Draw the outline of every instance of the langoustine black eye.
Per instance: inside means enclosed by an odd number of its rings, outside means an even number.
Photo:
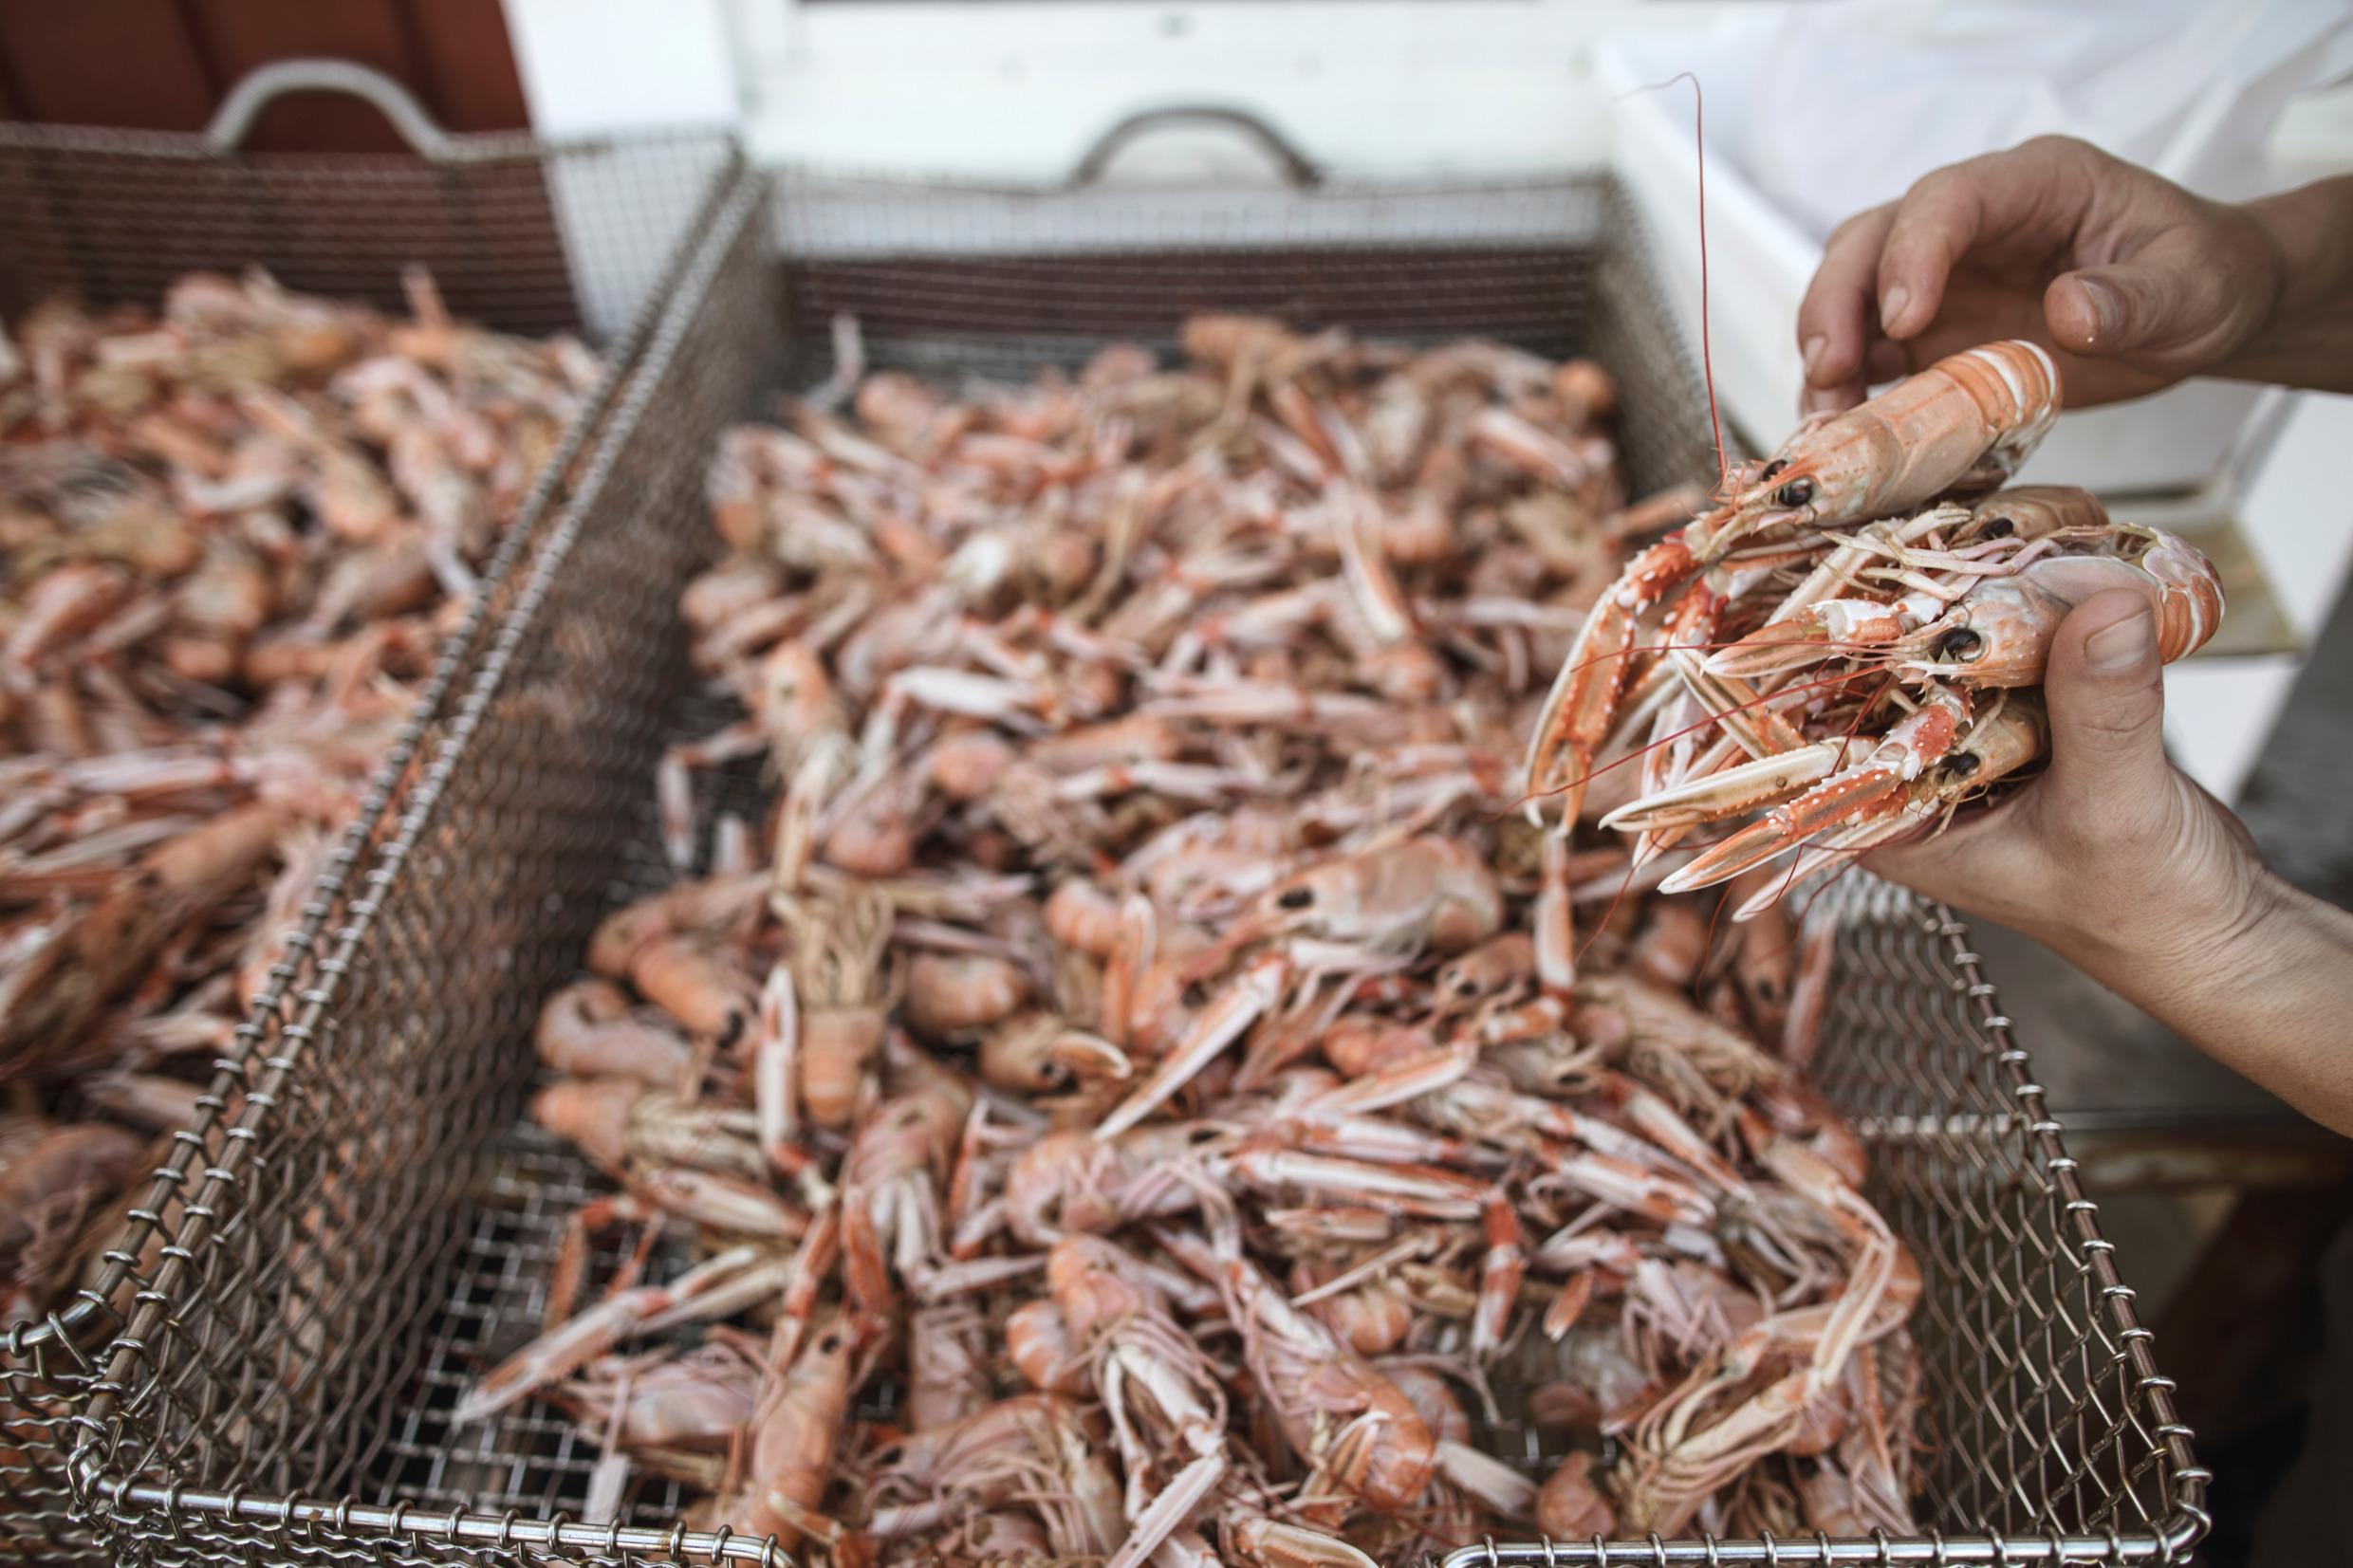
[[[1776,491],[1775,500],[1782,507],[1793,508],[1805,506],[1812,500],[1816,491],[1814,482],[1809,479],[1794,479]]]
[[[1974,753],[1961,752],[1948,756],[1940,766],[1949,777],[1965,780],[1973,776],[1982,765],[1982,759]]]
[[[1958,628],[1943,636],[1938,644],[1939,660],[1943,662],[1971,662],[1978,658],[1984,651],[1985,640],[1981,634],[1970,628]]]
[[[1276,901],[1279,907],[1288,910],[1295,910],[1306,908],[1314,902],[1314,893],[1310,888],[1298,887],[1286,890],[1278,895]]]
[[[2015,532],[2016,526],[2012,519],[2006,516],[1996,516],[1986,521],[1982,527],[1985,536],[1992,539],[2007,538]]]

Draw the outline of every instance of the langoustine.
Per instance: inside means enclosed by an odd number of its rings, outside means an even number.
[[[769,1476],[731,1475],[704,1518],[776,1529],[819,1560],[1363,1563],[1572,1524],[1583,1536],[1714,1498],[1736,1528],[1751,1473],[1846,1507],[1837,1478],[1868,1473],[1875,1520],[1906,1503],[1882,1474],[1910,1407],[1884,1411],[1872,1448],[1839,1448],[1860,1365],[1897,1363],[1918,1271],[1852,1190],[1857,1146],[1769,1046],[1803,1002],[1792,953],[1712,951],[1704,929],[1651,936],[1626,855],[1528,835],[1511,815],[1513,748],[1625,523],[1597,373],[1482,343],[1410,352],[1251,319],[1199,323],[1194,368],[1111,349],[1077,377],[951,397],[890,372],[844,378],[843,398],[730,437],[711,489],[731,557],[686,595],[698,665],[748,717],[666,763],[664,840],[701,843],[680,777],[764,755],[781,792],[754,871],[687,881],[607,919],[590,961],[618,993],[574,988],[550,1005],[566,1041],[624,1019],[652,1031],[642,1082],[566,1091],[607,1111],[582,1146],[622,1179],[625,1219],[739,1271],[621,1322],[598,1356],[722,1310],[775,1315],[766,1380],[824,1374],[786,1430],[767,1405],[738,1442]],[[1533,1363],[1557,1366],[1540,1411],[1584,1457],[1530,1473],[1488,1457],[1453,1394]],[[712,1167],[771,1190],[794,1223],[764,1236],[658,1197],[680,1172]],[[809,1056],[822,1014],[854,1034],[820,1082]],[[1790,1415],[1748,1410],[1760,1387],[1802,1394]]]
[[[207,1083],[257,996],[296,973],[283,938],[314,901],[343,825],[430,675],[435,651],[471,604],[496,544],[602,371],[578,341],[527,341],[451,320],[427,273],[409,274],[406,318],[289,291],[258,268],[241,277],[190,273],[153,304],[92,312],[54,300],[12,323],[0,389],[0,1076],[53,1141],[0,1155],[0,1182],[23,1184],[24,1232],[0,1239],[9,1286],[0,1328],[40,1317],[95,1282],[101,1258],[162,1159],[58,1161],[56,1137],[115,1146],[244,1102],[212,1100]],[[584,996],[554,1045],[614,1048],[620,1020]],[[322,1333],[314,1319],[287,1329],[299,1355]],[[658,1072],[658,1041],[641,1040],[640,1071]]]
[[[1769,461],[1726,473],[1723,502],[1633,560],[1584,623],[1532,729],[1524,772],[1531,815],[1555,801],[1564,830],[1576,820],[1597,777],[1640,762],[1634,799],[1612,798],[1600,821],[1633,837],[1637,858],[1652,858],[1698,828],[1758,812],[1760,817],[1664,878],[1667,893],[1708,887],[1798,853],[1788,876],[1751,888],[1733,919],[1754,919],[1809,876],[1888,841],[1940,828],[1963,803],[2029,779],[2045,749],[2038,689],[2058,626],[2074,607],[2101,592],[2129,592],[2146,600],[2161,662],[2195,654],[2220,626],[2221,576],[2193,544],[2163,530],[2112,519],[2093,495],[2054,486],[1998,489],[2045,434],[2058,411],[2058,378],[2046,352],[2028,342],[1998,342],[1952,355],[1846,413],[1803,425]]]

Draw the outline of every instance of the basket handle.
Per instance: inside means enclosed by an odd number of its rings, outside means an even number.
[[[1219,125],[1237,132],[1259,147],[1277,164],[1288,183],[1300,190],[1321,185],[1324,172],[1284,135],[1263,118],[1245,108],[1210,104],[1178,104],[1147,109],[1125,117],[1102,133],[1079,159],[1065,184],[1074,189],[1098,183],[1117,153],[1139,136],[1174,125],[1192,123]]]
[[[340,92],[364,101],[379,110],[415,152],[430,159],[442,160],[452,157],[452,139],[402,84],[374,68],[346,61],[320,58],[280,61],[258,68],[238,81],[203,134],[214,151],[225,155],[239,150],[263,110],[279,97],[301,92]]]

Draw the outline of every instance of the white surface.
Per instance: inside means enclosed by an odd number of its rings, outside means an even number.
[[[2168,667],[2165,677],[2167,747],[2177,765],[2226,803],[2235,800],[2259,758],[2302,662],[2295,655],[2192,660]]]
[[[2042,134],[2076,135],[2215,199],[2245,199],[2287,184],[2264,152],[2283,104],[2300,91],[2340,78],[2353,63],[2353,0],[1820,0],[1810,4],[1757,6],[1723,31],[1716,58],[1743,65],[1720,117],[1726,164],[1736,166],[1809,236],[1821,240],[1846,215],[1895,198],[1928,171]],[[1732,77],[1722,65],[1705,75],[1713,84]],[[1841,84],[1836,93],[1812,90],[1824,81]]]
[[[1592,83],[1592,48],[1610,36],[1681,36],[1742,8],[1726,0],[1246,0],[1158,4],[1143,0],[1008,0],[981,5],[894,0],[797,7],[779,0],[728,0],[744,51],[750,106],[746,129],[756,154],[769,160],[1034,178],[1062,176],[1102,129],[1138,109],[1202,99],[1248,108],[1272,120],[1317,160],[1357,175],[1480,175],[1598,166],[1604,157],[1604,108]],[[1192,134],[1137,151],[1137,168],[1216,178],[1251,175],[1260,165],[1229,138]]]
[[[1762,5],[1725,0],[1028,0],[975,5],[948,0],[873,0],[810,7],[791,0],[504,0],[534,126],[547,135],[729,119],[769,158],[911,171],[1054,176],[1107,124],[1141,106],[1202,99],[1241,103],[1285,125],[1320,160],[1361,174],[1456,174],[1596,167],[1606,158],[1608,105],[1593,66],[1597,47],[1633,39],[1665,46],[1674,69],[1703,63],[1709,34],[1790,12],[1847,30],[1868,17],[1879,33],[1918,31],[1922,0]],[[2113,44],[2081,42],[2089,10],[2205,63],[2216,20],[2242,13],[2218,0],[2155,0],[2158,11],[2085,0],[1992,5],[1983,0],[1937,0],[1949,45],[1968,47],[1989,15],[2026,12],[2037,36],[2061,30],[2050,17],[2068,12],[2079,54],[2109,64],[2097,91],[2130,106],[2158,97],[2141,60],[2119,60]],[[2353,92],[2332,109],[2300,102],[2287,115],[2290,158],[2353,161]],[[1779,107],[1782,120],[1827,116],[1828,142],[1852,157],[1855,76],[1822,93],[1823,63],[1799,48],[1805,89]],[[1140,152],[1137,167],[1246,176],[1257,166],[1227,138],[1194,135]],[[1995,142],[2030,133],[1976,64],[1966,100]],[[1708,83],[1725,108],[1758,71],[1755,59],[1714,52]],[[2338,14],[2353,0],[2260,0],[2265,18]],[[1922,150],[1950,114],[1921,112],[1902,144]],[[2183,9],[2197,14],[2204,32],[2150,25]],[[1999,33],[1980,53],[1999,60],[2013,33]],[[2314,71],[2339,68],[2336,54],[2310,53]],[[2262,51],[2241,37],[2237,56]]]
[[[2302,638],[2315,637],[2353,571],[2353,489],[2348,489],[2348,457],[2353,457],[2353,397],[2307,394],[2299,396],[2259,469],[2250,477],[2239,504],[2240,521],[2279,602]]]
[[[2286,175],[2298,179],[2310,179],[2353,171],[2353,84],[2307,94],[2286,106],[2271,141],[2272,159]]]
[[[735,121],[740,116],[734,51],[726,25],[726,0],[504,0],[503,8],[535,132],[553,137],[622,129]]]
[[[680,0],[657,6],[637,0],[505,0],[505,11],[535,132],[555,139],[616,131],[734,123],[738,118],[732,48],[724,30],[721,0]],[[663,192],[635,191],[625,208],[591,156],[553,165],[549,183],[586,328],[601,341],[620,333],[657,279],[665,257],[617,239],[678,230],[702,192],[694,180]]]

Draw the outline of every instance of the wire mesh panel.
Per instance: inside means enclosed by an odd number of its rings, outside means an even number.
[[[1876,1154],[1876,1197],[1939,1288],[1927,1294],[1912,1326],[1937,1398],[1927,1463],[1937,1523],[1952,1531],[2034,1535],[2114,1530],[2146,1536],[2196,1498],[2193,1462],[2130,1301],[2050,1118],[1958,923],[1891,887],[1871,882],[1850,889],[1823,917],[1839,921],[1838,978],[1816,1076],[1869,1139]]]
[[[508,135],[451,138],[448,157],[225,155],[204,137],[4,125],[0,137],[0,319],[13,321],[46,299],[66,294],[94,306],[152,304],[185,272],[266,267],[282,286],[396,311],[404,308],[400,269],[415,265],[431,270],[454,314],[509,332],[537,336],[584,325],[612,332],[654,286],[732,149],[717,136],[693,135],[558,144]]]
[[[1194,310],[1253,310],[1409,339],[1486,333],[1554,354],[1593,353],[1620,379],[1629,475],[1640,489],[1712,471],[1708,413],[1623,205],[1599,182],[1427,193],[1459,218],[1435,232],[1398,194],[1330,188],[1242,198],[957,190],[786,175],[769,220],[746,198],[716,221],[572,498],[514,584],[378,861],[384,877],[339,933],[340,994],[270,1036],[269,1102],[205,1148],[208,1173],[172,1236],[83,1419],[79,1482],[124,1561],[632,1561],[769,1558],[772,1544],[684,1525],[676,1486],[642,1483],[613,1525],[580,1525],[594,1454],[567,1424],[528,1406],[461,1430],[451,1419],[460,1390],[540,1328],[561,1225],[594,1186],[581,1161],[515,1122],[537,1005],[575,967],[599,914],[670,877],[655,845],[650,770],[664,738],[695,731],[676,596],[705,549],[699,474],[718,431],[765,377],[822,374],[832,314],[860,316],[869,361],[953,378],[1077,362],[1107,335],[1164,345]],[[1478,1548],[1458,1559],[1619,1561],[2111,1560],[2175,1555],[2196,1538],[2199,1477],[2067,1161],[1955,925],[1891,888],[1853,881],[1815,912],[1842,923],[1822,1080],[1874,1148],[1881,1203],[1921,1264],[1934,1538],[1916,1541],[1656,1541]],[[1529,1431],[1488,1434],[1515,1462],[1542,1457]]]
[[[394,835],[393,805],[417,785],[423,740],[513,588],[507,582],[570,485],[574,464],[602,423],[689,242],[742,175],[731,143],[709,134],[560,147],[512,136],[446,140],[441,158],[240,157],[197,138],[0,126],[0,308],[10,316],[54,297],[148,304],[186,271],[268,267],[281,283],[399,309],[403,267],[425,265],[458,315],[519,333],[583,327],[583,302],[600,302],[616,329],[598,333],[607,366],[484,566],[482,594],[440,650],[410,716],[363,794],[259,1006],[221,1064],[193,1125],[175,1135],[154,1186],[87,1286],[42,1321],[15,1323],[0,1340],[0,1559],[95,1553],[68,1486],[63,1451],[89,1432],[81,1411],[106,1345],[191,1257],[174,1257],[198,1202],[196,1171],[254,1157],[305,1203],[266,1216],[226,1205],[204,1216],[213,1255],[285,1268],[282,1297],[236,1296],[216,1334],[268,1341],[268,1356],[221,1362],[203,1397],[227,1434],[300,1455],[345,1419],[398,1341],[348,1334],[355,1313],[402,1322],[439,1298],[429,1282],[344,1247],[368,1171],[392,1170],[437,1134],[424,1108],[435,1094],[455,1094],[464,1060],[431,1050],[434,1015],[414,1009],[392,1051],[417,1069],[377,1106],[337,1106],[333,1089],[275,1090],[305,1044],[337,1027],[313,1016],[348,965],[326,934],[389,880],[376,851]],[[281,1133],[262,1156],[255,1129],[227,1130],[237,1106]],[[586,237],[602,248],[596,266],[577,266]]]
[[[1920,1265],[1925,1290],[1908,1327],[1919,1350],[1927,1401],[1920,1416],[1927,1535],[1916,1540],[1566,1542],[1471,1547],[1451,1556],[1446,1568],[1490,1564],[1920,1562],[2106,1562],[2183,1558],[2204,1531],[2203,1482],[2149,1346],[2071,1161],[1961,926],[1948,912],[1871,877],[1851,877],[1820,899],[1807,919],[1835,927],[1835,959],[1814,1081],[1863,1136],[1872,1159],[1871,1196]]]

